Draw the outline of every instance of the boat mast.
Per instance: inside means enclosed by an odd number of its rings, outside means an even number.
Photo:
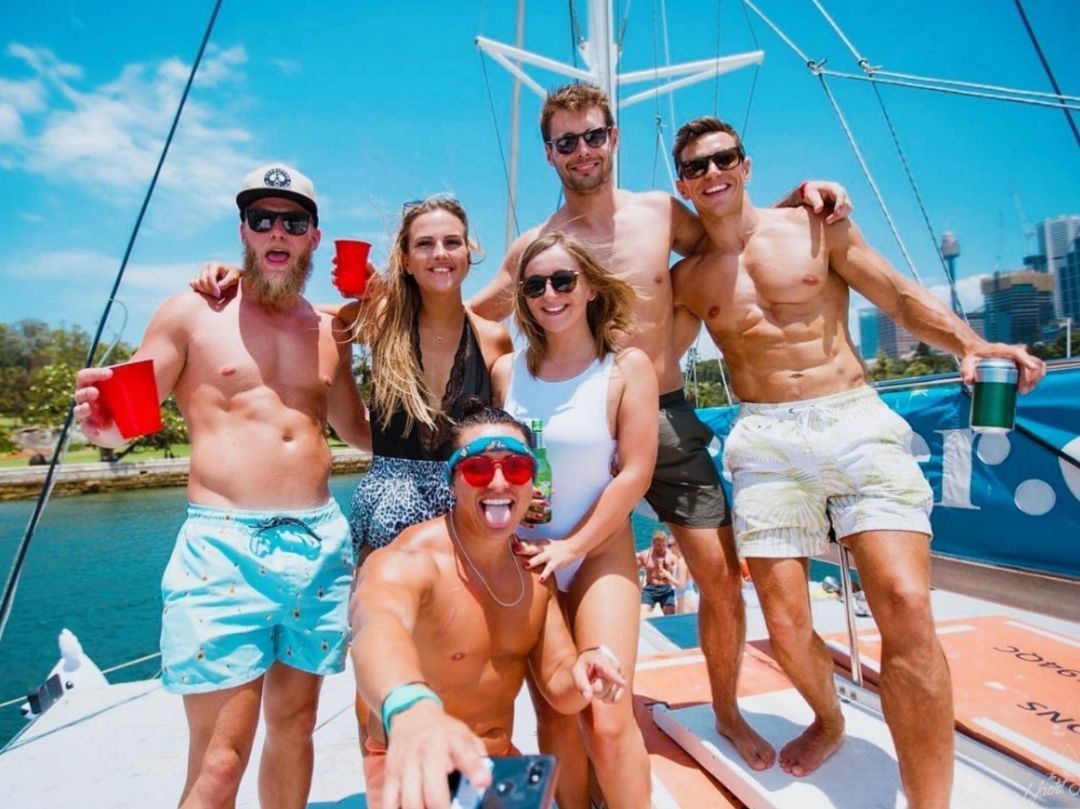
[[[506,218],[505,245],[507,250],[517,237],[516,200],[517,177],[520,146],[520,112],[521,82],[519,78],[515,77],[513,86],[510,125],[510,151],[508,173],[508,189]],[[525,23],[525,0],[518,0],[517,7],[515,46],[519,49],[523,47]]]
[[[717,55],[712,58],[618,74],[617,69],[620,54],[614,38],[613,0],[587,0],[588,16],[587,39],[578,46],[586,67],[580,68],[528,51],[480,36],[476,38],[477,47],[493,59],[542,99],[546,97],[547,90],[526,73],[521,65],[533,65],[576,81],[593,83],[605,91],[612,103],[612,112],[618,125],[619,110],[632,105],[752,64],[761,64],[765,51],[759,50],[723,57]],[[620,86],[639,82],[655,82],[654,86],[625,98],[618,98]],[[618,166],[616,153],[615,178],[618,183]],[[512,181],[510,192],[512,199],[516,190]]]

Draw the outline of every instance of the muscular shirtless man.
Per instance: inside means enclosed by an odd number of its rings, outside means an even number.
[[[641,595],[642,611],[644,615],[650,614],[656,605],[660,604],[664,615],[674,614],[676,606],[676,587],[678,583],[677,575],[679,560],[676,554],[667,544],[668,534],[661,529],[653,533],[650,547],[637,553],[637,561],[639,570],[643,571],[645,579]]]
[[[660,388],[660,444],[653,482],[646,498],[675,535],[702,593],[699,614],[700,643],[707,662],[717,726],[755,770],[771,766],[775,752],[740,716],[734,695],[746,628],[739,573],[725,496],[707,448],[714,436],[684,399],[680,356],[673,343],[673,316],[669,262],[671,251],[689,256],[705,235],[696,217],[671,195],[661,192],[635,193],[615,188],[611,171],[619,137],[606,95],[591,84],[571,84],[551,92],[543,106],[540,125],[548,159],[561,181],[566,203],[545,222],[522,235],[509,249],[494,280],[469,303],[480,316],[499,321],[510,315],[517,263],[524,248],[539,236],[555,230],[571,233],[591,245],[603,264],[630,283],[637,293],[636,328],[626,342],[645,351],[653,362]],[[790,195],[782,204],[807,203],[821,210],[823,193],[837,202],[830,218],[846,216],[849,206],[842,189],[832,184],[814,184]],[[565,786],[575,776],[565,769],[560,782]],[[573,759],[584,767],[583,755]]]
[[[1020,347],[987,343],[928,292],[901,276],[867,244],[849,219],[831,224],[808,210],[754,208],[745,189],[751,167],[736,131],[713,117],[691,121],[678,132],[674,149],[679,191],[694,204],[711,244],[709,251],[678,263],[673,273],[677,343],[687,345],[703,322],[728,363],[742,410],[725,446],[725,462],[733,473],[735,533],[740,556],[747,556],[778,662],[816,713],[812,726],[781,750],[780,765],[795,776],[810,773],[841,745],[844,724],[833,685],[831,657],[812,627],[807,589],[807,558],[825,551],[829,524],[854,555],[869,605],[883,638],[882,703],[898,754],[902,782],[911,807],[947,807],[951,790],[953,717],[948,667],[934,632],[929,595],[929,556],[931,492],[908,448],[912,430],[874,392],[847,330],[849,289],[857,290],[925,342],[962,357],[962,376],[970,383],[978,359],[992,356],[1012,358],[1020,368],[1020,391],[1030,390],[1046,372],[1044,364]]]
[[[489,407],[470,412],[455,427],[455,451],[448,464],[456,501],[450,514],[407,528],[394,542],[372,553],[360,570],[352,613],[356,636],[352,651],[359,692],[373,709],[364,762],[369,807],[447,806],[447,772],[458,768],[480,787],[491,780],[481,763],[483,756],[512,754],[513,706],[528,667],[554,709],[574,715],[595,698],[616,703],[626,685],[612,652],[600,647],[577,652],[557,601],[554,578],[542,586],[534,575],[523,573],[510,545],[531,500],[535,459],[528,447],[527,431],[506,412]]]
[[[353,564],[349,526],[328,491],[331,457],[324,431],[327,419],[346,442],[370,450],[370,427],[351,372],[351,344],[344,324],[314,310],[301,295],[320,236],[314,187],[308,178],[280,163],[251,172],[237,196],[246,263],[239,291],[216,301],[190,291],[171,296],[152,317],[134,359],[153,359],[159,397],[175,394],[192,440],[188,514],[163,580],[162,668],[165,689],[183,695],[190,735],[187,777],[181,807],[232,806],[251,750],[262,702],[268,728],[258,777],[262,807],[305,807],[312,774],[312,733],[322,675],[342,670],[349,639],[347,604]],[[75,412],[87,437],[99,446],[114,447],[123,442],[110,415],[102,408],[96,383],[111,377],[109,369],[87,369],[78,374]]]

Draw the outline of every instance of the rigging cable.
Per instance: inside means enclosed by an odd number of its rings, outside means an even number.
[[[1021,0],[1015,0],[1015,4],[1041,63],[1054,89],[1060,97],[1061,93],[1059,86],[1024,10]],[[1067,107],[1063,112],[1065,116],[1079,147],[1080,145],[1080,134]]]
[[[520,236],[520,230],[517,212],[517,200],[511,185],[509,169],[502,140],[499,129],[499,124],[488,73],[483,53],[478,51],[478,55],[485,83],[485,87],[490,109],[501,162],[503,168],[504,180],[508,197],[511,203],[511,211],[516,235]]]
[[[214,6],[154,172],[135,222],[119,268],[105,306],[90,344],[84,367],[91,366],[109,315],[128,263],[136,238],[179,123],[180,118],[208,43],[223,0],[215,0]],[[61,448],[65,445],[73,423],[74,400],[72,402],[47,470],[45,480],[24,534],[17,548],[0,603],[0,637],[1,641],[11,611],[17,586],[30,544],[54,485]]]
[[[747,106],[744,116],[743,125],[740,131],[744,140],[745,140],[749,124],[750,116],[760,72],[760,63],[755,63],[752,81],[747,101]],[[761,48],[748,11],[744,3],[742,6],[747,25],[755,50],[761,50]],[[719,97],[718,92],[716,102],[718,111]],[[719,25],[719,15],[718,17],[718,27]]]
[[[940,243],[923,200],[921,193],[893,122],[877,84],[872,81],[873,90],[898,156],[930,237],[931,243],[940,263],[954,301],[960,301],[955,279],[941,250]],[[873,81],[875,68],[871,67],[869,62],[856,48],[825,9],[820,0],[811,0],[815,6],[847,47],[859,65]],[[962,305],[958,305],[956,314],[968,324],[967,315]]]

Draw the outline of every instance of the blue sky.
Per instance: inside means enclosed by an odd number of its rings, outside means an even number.
[[[446,190],[463,200],[488,256],[467,281],[467,294],[481,287],[496,269],[505,245],[505,178],[499,143],[506,147],[511,79],[473,46],[476,34],[513,41],[515,3],[423,0],[395,2],[244,3],[226,0],[119,295],[130,312],[123,339],[135,343],[155,305],[209,258],[239,259],[235,189],[247,170],[274,159],[290,162],[315,179],[324,235],[308,297],[334,299],[328,276],[331,238],[358,237],[374,240],[376,259],[383,257],[402,202]],[[0,206],[5,248],[0,264],[0,322],[30,317],[94,328],[211,9],[210,1],[164,4],[109,0],[40,0],[8,9],[0,39]],[[716,111],[742,129],[755,164],[751,192],[757,204],[767,204],[806,177],[827,177],[844,182],[856,200],[856,220],[873,243],[900,268],[903,261],[819,84],[789,48],[736,0],[639,0],[631,5],[620,69],[637,71],[667,62],[659,9],[666,8],[670,61],[688,61],[764,48],[764,63],[676,93],[673,103],[647,101],[622,112],[621,184],[629,189],[668,188],[665,153],[656,151],[658,115],[670,146],[673,123]],[[951,228],[960,240],[961,296],[971,305],[978,297],[978,275],[1019,266],[1026,247],[1012,188],[1029,222],[1080,211],[1080,151],[1060,111],[884,86],[883,95],[938,233]],[[876,3],[825,0],[825,7],[864,57],[892,71],[1048,91],[1049,86],[1011,0],[953,0]],[[829,81],[928,286],[941,287],[943,274],[868,83]],[[1080,94],[1080,58],[1076,54],[1080,1],[1024,0],[1027,13],[1065,93]],[[523,90],[518,218],[524,226],[538,222],[559,202],[554,174],[544,161],[536,122],[540,100]],[[808,0],[758,0],[757,5],[806,53],[837,71],[858,72],[853,58]],[[532,0],[526,22],[525,47],[563,61],[572,60],[568,3]],[[531,69],[545,88],[561,83],[559,76]],[[117,311],[106,334],[121,326]],[[615,3],[620,20],[628,2]],[[584,2],[576,7],[584,27]]]

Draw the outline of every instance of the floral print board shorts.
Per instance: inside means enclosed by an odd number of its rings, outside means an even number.
[[[932,534],[929,518],[933,502],[931,489],[909,449],[913,432],[905,420],[890,409],[870,386],[816,399],[776,404],[743,403],[725,446],[724,462],[732,477],[735,540],[741,557],[807,557],[822,554],[827,549],[830,521],[838,539],[869,530],[888,530]]]
[[[349,641],[348,602],[353,571],[353,555],[348,522],[334,501],[312,510],[264,512],[219,508],[191,504],[162,580],[163,610],[161,641],[164,688],[174,694],[204,693],[237,686],[260,677],[276,660],[311,674],[324,675],[342,671]]]

